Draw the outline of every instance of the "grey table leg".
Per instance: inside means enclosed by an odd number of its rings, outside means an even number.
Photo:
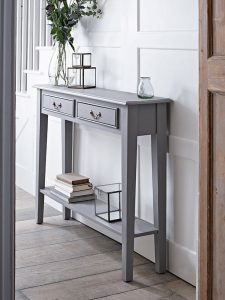
[[[136,178],[136,172],[137,138],[137,112],[132,106],[123,111],[122,120],[122,277],[125,282],[133,281],[133,263],[134,241],[135,211],[135,200]]]
[[[166,104],[157,104],[157,135],[152,135],[152,158],[153,196],[154,218],[154,224],[159,230],[158,234],[155,234],[155,266],[156,272],[161,273],[166,273],[166,165],[167,143],[167,108]]]
[[[72,170],[72,156],[73,132],[73,123],[65,120],[63,120],[61,121],[62,133],[62,172],[64,173],[73,171]],[[65,220],[69,220],[71,216],[71,210],[65,207],[63,209],[63,215]]]
[[[44,195],[39,190],[45,187],[46,160],[47,142],[48,120],[48,115],[42,114],[41,111],[41,106],[40,91],[38,94],[38,100],[37,123],[37,144],[36,142],[37,147],[36,152],[36,186],[35,209],[35,216],[37,224],[43,224],[44,204]]]

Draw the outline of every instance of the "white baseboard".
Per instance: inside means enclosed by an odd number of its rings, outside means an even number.
[[[34,173],[30,170],[18,164],[16,164],[16,185],[25,191],[33,195],[35,194],[35,177]]]
[[[168,268],[170,272],[183,279],[188,282],[194,286],[196,286],[196,282],[197,278],[196,279],[197,272],[196,268],[197,264],[197,253],[185,247],[174,242],[169,242],[168,249],[169,256],[168,261]]]

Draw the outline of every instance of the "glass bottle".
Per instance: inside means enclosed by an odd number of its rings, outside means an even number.
[[[154,96],[154,92],[153,87],[151,83],[151,78],[149,77],[140,77],[139,86],[138,84],[138,89],[137,93],[139,98],[144,99],[149,99],[153,97]]]

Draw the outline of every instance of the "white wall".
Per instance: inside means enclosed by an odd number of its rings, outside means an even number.
[[[198,40],[198,13],[197,0],[107,0],[99,2],[103,5],[104,17],[100,20],[83,20],[81,25],[74,32],[75,40],[82,50],[90,50],[93,54],[93,63],[97,68],[97,84],[101,87],[136,92],[137,80],[139,76],[151,76],[156,95],[169,97],[175,101],[171,107],[171,120],[170,153],[168,157],[168,195],[167,199],[168,209],[168,267],[170,271],[195,285],[196,277],[197,228],[198,170]],[[101,184],[115,182],[121,179],[120,160],[120,137],[115,135],[81,126],[76,126],[76,134],[75,169],[84,174],[88,174],[95,184]],[[18,112],[20,127],[18,134],[17,162],[18,166],[17,179],[18,184],[33,193],[34,188],[32,184],[34,177],[34,144],[24,149],[24,142],[31,134],[28,124],[23,128],[24,121],[33,122],[26,112],[30,102],[34,108],[35,98],[33,89],[30,99],[19,97]],[[138,168],[139,180],[137,196],[137,215],[152,222],[152,195],[150,137],[141,137],[138,142],[138,149],[139,161]],[[60,136],[60,125],[58,120],[50,119],[50,142],[48,147],[49,153],[55,153],[48,156],[48,182],[54,178],[55,174],[61,171],[60,149],[55,148]],[[150,259],[154,257],[152,237],[144,237],[136,240],[135,247],[137,251]],[[40,53],[43,60],[42,67],[45,73],[49,50],[40,49]],[[30,175],[28,179],[23,172],[23,167]],[[47,78],[40,75],[40,81],[44,82]],[[30,79],[31,86],[34,79]]]

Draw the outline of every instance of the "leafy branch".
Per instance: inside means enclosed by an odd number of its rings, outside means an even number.
[[[74,39],[71,34],[74,26],[77,25],[82,17],[89,16],[100,18],[102,12],[100,8],[98,7],[97,0],[47,0],[47,4],[46,9],[47,18],[51,23],[51,34],[54,41],[58,42],[64,46],[68,41],[73,51],[75,51],[73,43],[74,43]]]

